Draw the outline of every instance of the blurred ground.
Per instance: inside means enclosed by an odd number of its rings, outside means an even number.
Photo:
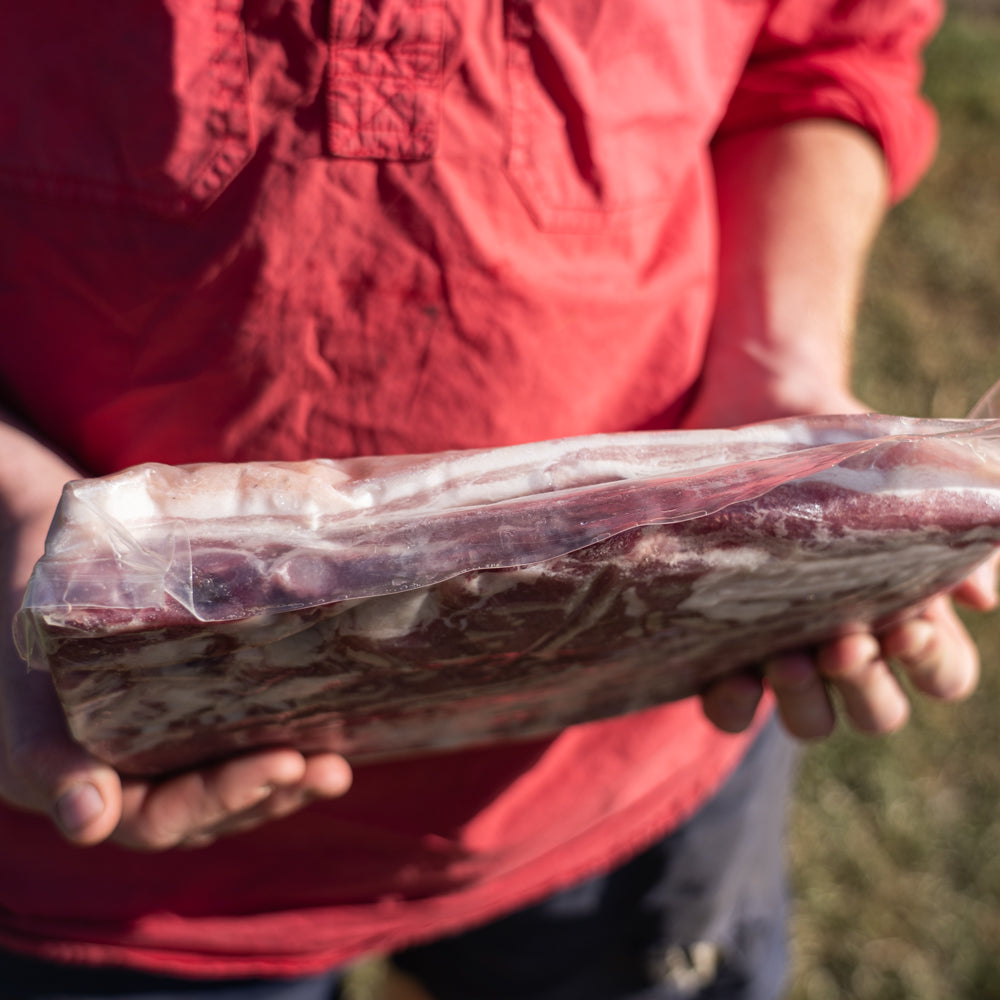
[[[1000,998],[1000,722],[996,708],[1000,694],[1000,615],[972,621],[983,654],[984,678],[978,695],[961,706],[917,705],[912,725],[893,738],[874,740],[843,734],[807,752],[793,821],[793,862],[798,909],[794,929],[795,974],[788,1000],[966,1000]],[[878,409],[923,416],[961,416],[1000,375],[1000,20],[1000,0],[966,0],[952,4],[944,29],[929,51],[927,90],[942,116],[941,150],[936,165],[913,197],[893,211],[876,251],[862,315],[856,360],[857,393]]]

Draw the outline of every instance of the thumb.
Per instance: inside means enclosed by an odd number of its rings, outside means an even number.
[[[0,796],[19,808],[48,815],[67,839],[79,845],[95,845],[110,836],[120,820],[122,808],[122,790],[120,778],[112,768],[94,758],[70,738],[49,674],[26,670],[22,663],[0,653],[3,736],[2,759],[0,763]]]
[[[15,649],[11,626],[33,567],[43,551],[46,535],[64,483],[78,473],[33,438],[0,420],[0,599],[0,797],[16,807],[48,815],[70,841],[80,844],[96,844],[109,836],[119,822],[122,806],[121,782],[113,769],[93,758],[72,740],[49,673],[28,669]]]

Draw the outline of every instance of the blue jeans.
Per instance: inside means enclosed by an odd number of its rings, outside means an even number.
[[[117,968],[95,969],[87,967],[65,966],[15,955],[0,953],[0,997],[4,1000],[335,1000],[339,994],[340,975],[335,971],[324,975],[293,979],[192,980]]]
[[[752,1000],[774,1000],[781,995],[787,966],[785,820],[798,748],[772,720],[726,784],[688,823],[611,873],[596,877],[492,924],[395,955],[395,965],[420,980],[437,1000]]]
[[[689,822],[614,871],[589,880],[495,922],[394,956],[395,965],[421,981],[437,1000],[773,1000],[780,996],[786,968],[785,814],[796,754],[791,742],[773,721],[763,732],[724,787]],[[0,997],[4,1000],[336,1000],[340,978],[337,972],[294,980],[194,981],[125,970],[72,968],[0,953]]]

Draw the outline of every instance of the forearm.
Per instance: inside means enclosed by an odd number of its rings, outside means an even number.
[[[79,477],[79,473],[39,438],[0,408],[0,525],[9,528],[13,524],[36,518],[51,517],[65,481]]]
[[[856,406],[848,389],[852,333],[868,252],[888,201],[888,186],[880,150],[863,132],[838,122],[817,120],[730,138],[715,150],[720,216],[720,287],[703,376],[689,422],[722,425],[796,413],[812,413]],[[820,737],[832,730],[835,716],[826,685],[836,687],[849,720],[861,730],[888,732],[906,720],[908,702],[886,660],[894,657],[919,691],[950,700],[969,693],[979,672],[977,652],[947,602],[939,598],[919,618],[876,636],[861,631],[808,653],[792,653],[770,664],[766,672],[787,728],[797,736]],[[703,700],[707,715],[723,729],[743,729],[754,715],[761,688],[744,677],[708,690]],[[992,576],[969,580],[955,592],[973,607],[984,609],[994,604]]]
[[[808,120],[772,129],[740,134],[718,144],[714,152],[720,218],[718,295],[702,383],[703,393],[727,399],[737,421],[815,410],[818,400],[849,396],[850,347],[857,305],[869,249],[887,205],[888,184],[881,152],[869,136],[852,125],[829,120]]]

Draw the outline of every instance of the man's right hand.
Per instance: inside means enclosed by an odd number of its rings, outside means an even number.
[[[122,779],[114,769],[90,755],[70,738],[49,674],[27,670],[15,649],[10,628],[33,566],[43,551],[46,534],[65,482],[80,474],[32,437],[7,423],[0,423],[0,798],[15,807],[48,815],[70,842],[85,846],[109,840],[140,851],[199,846],[292,813],[317,798],[334,798],[346,793],[352,780],[348,763],[335,753],[306,756],[291,748],[268,749],[160,780]]]

